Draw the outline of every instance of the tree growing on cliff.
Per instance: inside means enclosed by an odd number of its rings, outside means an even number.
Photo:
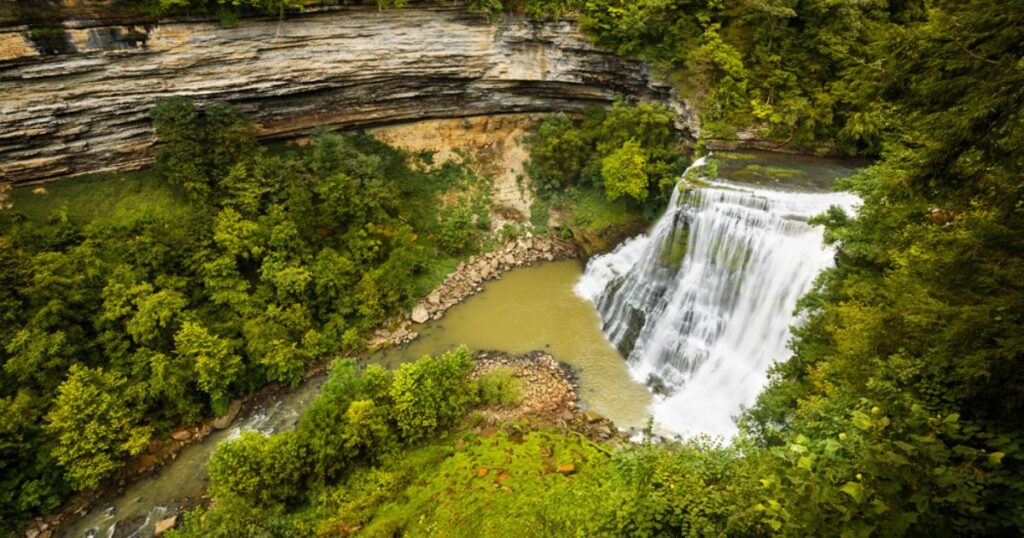
[[[220,182],[227,174],[231,167],[243,156],[252,154],[256,149],[255,128],[238,109],[225,103],[215,103],[202,108],[194,101],[180,97],[173,97],[158,104],[151,113],[155,129],[161,141],[161,146],[156,161],[157,170],[169,181],[195,199],[207,199],[220,190]]]
[[[606,194],[609,200],[615,200],[623,196],[628,196],[639,202],[645,201],[648,196],[648,190],[647,157],[635,139],[630,139],[624,143],[622,147],[614,151],[602,160],[601,170]]]

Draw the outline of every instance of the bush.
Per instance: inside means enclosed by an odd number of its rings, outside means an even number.
[[[666,199],[684,167],[684,159],[678,147],[679,138],[673,127],[673,114],[664,105],[644,103],[631,105],[620,99],[609,110],[591,109],[585,112],[583,120],[577,124],[563,114],[549,116],[530,139],[530,160],[526,168],[541,195],[548,197],[568,189],[591,185],[602,187],[610,200],[625,196],[650,214]]]
[[[395,372],[390,394],[394,402],[394,417],[403,440],[408,443],[416,442],[439,430],[450,426],[464,415],[474,396],[467,377],[473,368],[473,361],[467,348],[463,346],[435,358],[427,356],[416,362],[404,364]]]
[[[521,381],[515,374],[513,370],[506,366],[497,366],[476,380],[479,401],[486,405],[510,406],[518,403],[522,400]]]
[[[265,506],[275,502],[285,502],[298,496],[303,491],[306,465],[305,450],[296,432],[287,432],[270,436],[258,432],[246,431],[237,439],[221,444],[211,457],[207,465],[213,486],[211,492],[217,496],[231,496],[246,499],[255,504]]]

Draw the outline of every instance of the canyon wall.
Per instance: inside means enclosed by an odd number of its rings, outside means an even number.
[[[459,7],[422,7],[386,11],[356,7],[327,9],[278,19],[242,19],[236,27],[225,28],[214,22],[178,22],[114,26],[110,22],[65,21],[66,33],[41,35],[25,27],[0,28],[0,181],[23,183],[89,173],[139,168],[153,161],[155,139],[148,113],[155,103],[168,96],[185,95],[201,101],[226,100],[241,106],[258,124],[261,136],[269,139],[301,136],[319,124],[340,128],[370,127],[425,119],[575,110],[612,101],[616,94],[660,100],[674,107],[678,128],[693,137],[697,131],[695,116],[684,102],[674,99],[668,86],[654,82],[644,66],[596,49],[580,32],[573,21],[534,21],[512,16],[494,24]]]

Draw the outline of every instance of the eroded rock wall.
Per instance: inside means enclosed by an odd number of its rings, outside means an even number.
[[[223,28],[213,22],[172,22],[148,26],[115,26],[67,21],[66,46],[59,50],[42,48],[25,27],[0,30],[0,180],[21,183],[81,174],[141,167],[152,161],[155,141],[148,113],[157,101],[171,95],[187,95],[202,101],[225,100],[238,104],[252,116],[266,139],[302,135],[317,124],[346,128],[391,124],[415,120],[500,114],[579,110],[588,105],[607,103],[619,94],[669,101],[679,116],[678,128],[694,132],[695,117],[684,103],[672,100],[667,86],[653,82],[644,66],[601,51],[585,40],[572,21],[537,22],[511,16],[497,25],[455,6],[382,11],[370,8],[340,8],[290,17],[282,22],[275,19],[244,19],[235,28]]]

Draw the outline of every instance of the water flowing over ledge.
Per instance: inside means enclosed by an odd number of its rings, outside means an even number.
[[[632,375],[660,395],[650,410],[659,428],[685,436],[701,434],[728,437],[737,431],[732,416],[753,403],[766,382],[770,364],[787,358],[790,327],[800,322],[794,310],[798,299],[810,290],[818,273],[833,264],[833,250],[823,245],[822,228],[808,224],[807,219],[837,205],[851,212],[860,200],[849,193],[794,192],[761,188],[717,179],[697,188],[682,182],[673,194],[667,210],[648,233],[627,241],[611,253],[591,259],[575,291],[597,305],[607,337],[628,359]],[[690,168],[695,171],[705,163],[701,158]]]

